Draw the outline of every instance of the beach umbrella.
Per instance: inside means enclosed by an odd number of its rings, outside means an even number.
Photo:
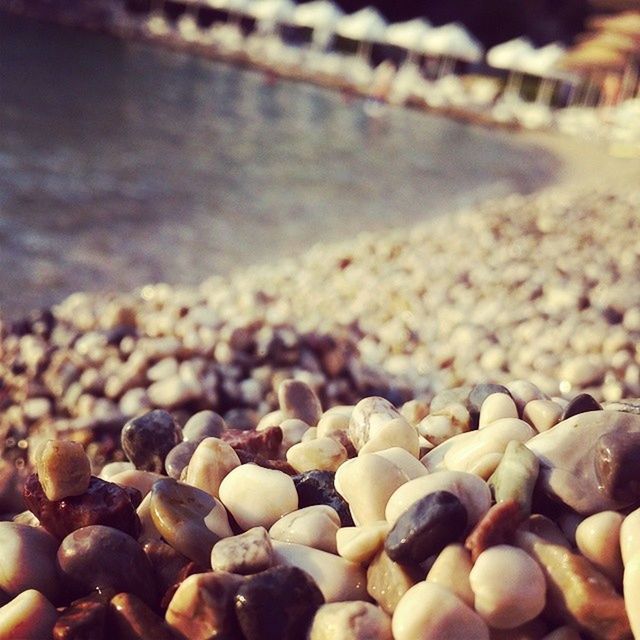
[[[383,16],[373,7],[367,7],[352,14],[347,15],[341,18],[336,26],[336,33],[342,37],[358,43],[358,56],[368,61],[370,55],[371,45],[374,42],[383,42],[387,27],[387,23]]]
[[[486,56],[487,62],[491,67],[508,71],[505,94],[519,96],[522,84],[523,76],[523,65],[527,58],[534,54],[535,49],[529,39],[524,37],[519,37],[497,45],[493,47],[488,51]]]
[[[412,62],[414,58],[422,48],[422,42],[425,36],[432,26],[428,21],[423,18],[418,18],[411,20],[392,24],[388,26],[385,35],[385,41],[390,44],[408,50],[408,61]]]
[[[526,73],[541,78],[536,97],[536,103],[543,104],[548,106],[551,101],[556,83],[565,80],[571,79],[570,75],[557,69],[560,61],[566,54],[566,48],[559,43],[551,43],[535,50],[521,60],[521,69]]]
[[[438,58],[442,61],[438,68],[437,77],[441,76],[451,72],[457,59],[467,62],[477,62],[483,57],[483,49],[479,42],[461,24],[454,22],[435,28],[430,29],[424,36],[422,40],[422,49],[424,53]]]
[[[312,30],[314,44],[320,47],[325,47],[330,40],[340,19],[344,16],[344,12],[334,3],[330,0],[314,0],[296,6],[291,19],[291,23],[300,27],[305,27]]]
[[[250,3],[245,11],[249,15],[255,19],[258,29],[263,32],[274,32],[280,23],[290,22],[293,16],[296,5],[292,0],[255,0]]]

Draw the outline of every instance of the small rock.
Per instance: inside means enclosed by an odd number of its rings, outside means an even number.
[[[90,462],[81,444],[69,441],[49,440],[38,449],[36,456],[36,464],[38,476],[44,492],[48,500],[52,501],[82,494],[88,489],[91,476]]]
[[[473,607],[475,597],[471,587],[469,577],[473,565],[470,552],[461,544],[450,544],[439,553],[427,575],[426,580],[437,584],[449,590],[471,607]]]
[[[313,640],[392,640],[391,629],[391,620],[381,609],[367,602],[358,601],[331,603],[320,606],[314,617],[308,639]]]
[[[484,401],[481,407],[479,419],[479,428],[485,427],[499,419],[510,418],[518,418],[518,410],[515,403],[510,395],[500,392],[489,395]]]
[[[369,439],[359,450],[359,456],[368,453],[374,453],[391,448],[402,448],[406,450],[413,456],[417,458],[420,450],[419,435],[417,429],[411,426],[405,418],[401,417],[396,419],[388,421],[377,429],[374,436]]]
[[[255,455],[260,455],[268,459],[274,459],[278,457],[283,437],[282,430],[278,427],[271,427],[259,432],[252,430],[226,429],[221,435],[221,439],[228,443],[235,450],[242,450]]]
[[[110,600],[110,619],[115,630],[120,638],[129,638],[139,640],[177,640],[177,636],[165,625],[163,620],[148,607],[142,600],[130,593],[119,593]]]
[[[57,612],[55,608],[43,594],[33,589],[28,589],[19,594],[12,600],[0,608],[0,638],[8,640],[12,639],[29,640],[40,640],[51,637],[57,617]]]
[[[378,434],[382,426],[391,421],[399,418],[404,420],[401,415],[393,405],[387,400],[381,397],[375,396],[362,399],[355,407],[351,415],[349,426],[349,436],[355,447],[358,451],[371,439],[375,438]]]
[[[108,598],[101,594],[95,593],[76,600],[64,610],[57,620],[53,629],[53,640],[80,640],[84,638],[99,640],[104,640],[107,636],[107,626]]]
[[[343,414],[333,412],[335,413],[325,413],[319,421],[317,427],[317,434],[318,438],[324,437],[337,432],[348,432],[349,426],[350,416]]]
[[[250,575],[270,568],[273,564],[273,550],[271,540],[266,530],[262,527],[254,527],[239,535],[228,537],[217,542],[213,547],[211,554],[211,566],[214,571],[221,571],[243,575]]]
[[[99,477],[104,480],[110,480],[111,477],[124,471],[133,470],[135,469],[134,465],[130,462],[118,461],[107,463],[103,468],[100,473]]]
[[[478,523],[465,541],[465,546],[471,553],[471,557],[474,562],[484,551],[491,547],[511,542],[517,528],[524,519],[524,515],[520,509],[519,504],[514,500],[507,500],[493,505]]]
[[[346,450],[341,444],[331,437],[325,437],[294,445],[286,453],[287,462],[299,473],[313,470],[336,471],[341,464],[349,458]]]
[[[348,506],[346,502],[335,489],[334,481],[335,477],[334,472],[313,470],[293,477],[294,483],[298,497],[299,507],[302,508],[314,505],[323,504],[330,506],[338,513],[342,526],[350,526],[354,524]]]
[[[623,515],[614,511],[604,511],[585,518],[578,526],[576,530],[576,545],[581,554],[593,563],[595,567],[609,578],[616,587],[622,584],[623,568],[620,540],[620,531],[624,519]]]
[[[246,640],[299,640],[305,638],[316,610],[324,603],[323,595],[308,574],[295,567],[276,567],[247,578],[238,590],[236,597],[236,611],[239,624]]]
[[[592,411],[598,411],[602,410],[602,406],[588,393],[583,393],[574,397],[565,408],[563,413],[562,420],[565,420],[576,415]]]
[[[289,379],[282,382],[278,390],[278,397],[280,408],[289,418],[298,418],[310,426],[316,426],[322,415],[322,410],[320,402],[318,398],[311,388],[305,383],[299,380]]]
[[[595,464],[596,475],[600,488],[607,492],[614,501],[626,504],[634,504],[640,495],[640,432],[628,433],[619,433],[611,432],[601,436],[596,443]]]
[[[153,580],[152,568],[142,549],[132,537],[114,528],[100,525],[92,525],[77,530],[68,535],[62,542],[57,553],[58,564],[61,576],[70,592],[80,597],[97,588],[111,588],[118,592],[122,591],[134,593],[152,604],[156,597]]]
[[[626,611],[633,636],[635,638],[639,637],[640,631],[640,611],[637,605],[640,595],[640,556],[636,555],[627,563],[624,569],[624,576],[623,589]]]
[[[226,427],[226,425],[222,417],[213,411],[205,410],[194,414],[185,424],[182,430],[183,438],[185,442],[192,442],[197,444],[207,437],[214,437],[219,438]]]
[[[140,493],[140,501],[150,492],[153,485],[156,481],[165,477],[160,474],[148,471],[134,469],[124,471],[113,476],[111,482],[125,489],[134,489]]]
[[[282,448],[282,452],[286,453],[293,446],[301,442],[304,435],[311,427],[301,420],[294,418],[290,418],[282,421],[279,426],[283,433]]]
[[[171,449],[167,455],[164,462],[167,475],[177,480],[179,480],[183,471],[188,465],[194,452],[199,444],[192,441],[183,441]]]
[[[336,533],[340,525],[340,518],[334,509],[326,505],[315,505],[297,510],[284,516],[274,523],[269,531],[269,535],[275,540],[299,544],[336,554]]]
[[[563,413],[563,409],[561,405],[551,400],[536,399],[529,402],[525,405],[523,412],[523,418],[527,421],[539,432],[547,431],[558,423],[561,419]]]
[[[466,402],[471,418],[472,425],[477,426],[479,421],[479,417],[482,405],[486,399],[491,395],[500,393],[511,397],[509,390],[502,385],[490,383],[482,383],[474,386],[469,393]],[[432,405],[432,412],[434,411]]]
[[[218,438],[208,437],[200,442],[192,456],[188,466],[185,482],[190,485],[198,488],[215,497],[219,497],[220,486],[224,478],[234,469],[240,466],[241,462],[236,452],[228,443]]]
[[[448,544],[458,541],[467,527],[467,511],[456,495],[446,491],[436,491],[413,503],[397,520],[387,536],[384,549],[391,560],[404,564],[418,564],[433,555],[440,553]]]
[[[180,431],[170,414],[162,410],[155,410],[133,419],[126,423],[121,432],[121,444],[124,452],[137,469],[152,471],[159,473],[164,473],[164,461],[167,455],[182,439]]]
[[[423,577],[403,566],[392,561],[382,548],[367,567],[367,592],[385,612],[391,615],[404,594]]]
[[[338,554],[347,560],[361,564],[366,564],[382,549],[386,537],[390,529],[390,525],[386,521],[382,521],[374,524],[356,527],[342,527],[336,532],[335,541]]]
[[[158,587],[158,593],[165,593],[171,587],[177,583],[190,560],[168,544],[158,539],[145,541],[142,547],[152,567],[155,579],[155,583]]]

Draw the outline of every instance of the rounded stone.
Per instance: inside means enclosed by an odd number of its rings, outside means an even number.
[[[600,488],[617,502],[628,504],[635,503],[640,496],[640,432],[611,432],[601,436],[596,443],[595,466],[597,479]]]
[[[336,533],[340,525],[340,518],[334,509],[326,505],[315,505],[297,510],[284,516],[274,523],[269,531],[269,535],[275,540],[300,544],[331,553],[336,553]]]
[[[12,600],[0,608],[0,637],[4,640],[40,640],[51,637],[57,617],[56,609],[42,593],[33,589],[28,589],[19,594]]]
[[[183,441],[172,448],[167,455],[165,459],[165,469],[169,477],[179,480],[183,471],[189,463],[193,454],[199,443],[192,441]]]
[[[401,419],[402,417],[399,411],[386,399],[378,396],[372,396],[363,399],[355,406],[351,414],[348,434],[355,447],[358,451],[370,440],[375,438],[383,426],[392,420]]]
[[[305,442],[301,442],[289,448],[286,455],[287,462],[299,473],[316,469],[332,471],[336,471],[339,466],[349,458],[346,450],[341,444],[331,437],[324,437]]]
[[[305,383],[300,380],[289,379],[283,381],[278,388],[278,398],[281,410],[290,418],[296,418],[301,420],[310,426],[316,426],[322,415],[322,410],[320,402],[318,398],[311,388]]]
[[[220,437],[226,426],[224,419],[218,414],[209,410],[205,410],[194,414],[185,424],[182,430],[183,438],[185,442],[192,442],[197,444],[204,439],[208,437]]]
[[[455,495],[446,491],[436,491],[415,502],[397,520],[387,536],[384,549],[392,560],[404,564],[417,564],[442,551],[448,544],[459,541],[467,528],[467,513],[465,507]]]
[[[243,575],[253,574],[270,568],[273,563],[273,551],[271,538],[264,527],[255,527],[241,534],[221,539],[213,547],[211,554],[211,566],[214,571],[221,571]]]
[[[110,621],[119,638],[134,638],[160,640],[176,640],[176,635],[155,612],[151,610],[149,606],[133,594],[129,593],[119,593],[112,598],[110,604]]]
[[[130,536],[114,528],[100,525],[92,525],[74,531],[63,540],[57,552],[58,565],[62,579],[71,592],[79,597],[99,588],[111,588],[118,592],[122,591],[133,593],[153,604],[156,597],[152,567],[140,545]]]
[[[55,623],[53,630],[53,640],[80,640],[85,638],[99,640],[105,640],[109,599],[106,590],[101,593],[94,593],[76,600],[66,607]]]
[[[328,471],[322,471],[314,470],[292,477],[298,497],[299,507],[302,508],[314,505],[327,505],[334,509],[339,515],[342,527],[354,525],[353,520],[349,510],[348,504],[336,490],[334,485],[335,473]]]
[[[183,439],[179,428],[169,413],[163,410],[154,410],[131,420],[124,425],[121,434],[121,444],[124,452],[137,469],[163,473],[165,468],[164,463],[167,454]]]
[[[309,640],[392,640],[391,629],[391,619],[378,607],[368,602],[360,601],[338,603],[330,603],[321,606],[316,613],[309,634]]]
[[[322,594],[315,583],[306,572],[296,567],[279,566],[247,578],[238,590],[235,600],[236,612],[239,623],[246,640],[299,640],[305,638],[315,613],[324,602]]]
[[[594,397],[587,393],[583,393],[574,397],[565,408],[562,418],[564,420],[576,415],[592,411],[598,411],[602,410],[602,406],[598,403]]]
[[[221,483],[228,473],[240,466],[241,462],[235,450],[226,442],[219,438],[207,437],[199,443],[190,460],[186,473],[185,482],[206,492],[213,496],[218,498]]]
[[[509,391],[505,386],[491,383],[482,383],[474,386],[469,393],[467,400],[467,407],[471,416],[472,424],[477,426],[482,405],[488,396],[499,393],[512,397]]]
[[[483,428],[497,420],[505,418],[518,418],[518,410],[515,403],[510,396],[500,392],[489,395],[484,401],[480,410],[479,423],[479,428]]]
[[[36,453],[36,466],[39,479],[47,499],[52,501],[82,494],[87,490],[91,476],[90,462],[81,444],[76,442],[49,440],[39,447]]]

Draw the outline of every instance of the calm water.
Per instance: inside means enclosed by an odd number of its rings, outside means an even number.
[[[216,272],[225,272],[248,263],[294,254],[318,241],[331,240],[365,229],[404,225],[484,196],[513,190],[528,191],[551,179],[556,168],[553,158],[508,136],[475,129],[403,109],[390,109],[383,118],[369,119],[358,100],[346,105],[341,96],[315,87],[283,82],[270,86],[261,75],[152,48],[41,24],[0,16],[0,307],[9,317],[57,301],[74,290],[128,290],[151,280],[193,284]]]

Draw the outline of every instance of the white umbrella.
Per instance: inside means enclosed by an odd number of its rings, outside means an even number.
[[[418,18],[411,20],[392,24],[388,26],[385,35],[386,42],[395,46],[406,49],[409,53],[409,62],[421,49],[422,42],[426,34],[432,27],[428,21],[422,18]]]
[[[438,77],[451,71],[454,60],[462,60],[468,62],[477,62],[482,58],[483,49],[479,42],[460,24],[455,22],[431,29],[424,36],[422,42],[422,50],[427,54],[441,58],[443,62],[438,71]]]
[[[345,38],[359,42],[358,55],[368,60],[371,44],[373,41],[383,42],[387,27],[387,23],[383,16],[373,7],[367,7],[363,9],[340,19],[336,27],[336,33]]]
[[[278,24],[284,22],[290,22],[293,16],[296,6],[292,0],[255,0],[246,8],[246,13],[255,18],[258,28],[264,32],[273,32]]]
[[[491,48],[487,53],[487,63],[491,66],[495,68],[508,70],[509,73],[507,79],[505,94],[509,95],[513,94],[517,97],[519,97],[522,81],[523,66],[526,60],[532,56],[536,51],[531,42],[526,38],[521,37],[502,43]]]
[[[542,78],[538,90],[536,98],[536,102],[546,105],[550,104],[553,94],[553,88],[557,81],[569,79],[569,74],[561,72],[557,67],[559,62],[566,54],[566,48],[558,43],[552,43],[535,50],[523,59],[521,63],[521,70],[528,74]]]
[[[344,16],[344,12],[335,4],[329,0],[314,0],[298,5],[295,9],[291,21],[295,25],[312,29],[314,43],[321,46],[326,46],[334,32],[339,20]]]

